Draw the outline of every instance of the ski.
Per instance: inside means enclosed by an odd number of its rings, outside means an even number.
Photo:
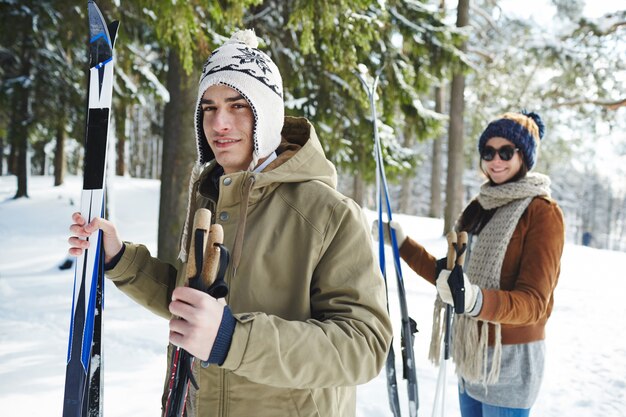
[[[395,232],[389,225],[392,220],[392,212],[382,153],[382,149],[378,133],[375,100],[375,94],[378,81],[384,65],[376,73],[371,88],[360,73],[356,74],[362,83],[368,95],[371,109],[374,134],[374,154],[376,165],[376,185],[379,243],[379,261],[382,274],[387,287],[386,266],[384,244],[383,200],[387,215],[387,225],[392,249],[401,317],[401,351],[403,367],[403,379],[407,380],[408,408],[410,417],[416,417],[419,407],[418,385],[413,344],[414,340],[414,335],[417,331],[416,322],[409,316],[398,245]],[[386,363],[387,382],[390,405],[394,417],[401,417],[395,365],[395,354],[393,344],[390,349]],[[389,305],[387,300],[387,309]]]
[[[104,297],[104,259],[101,231],[89,238],[91,245],[76,262],[68,346],[63,408],[63,417],[101,417],[103,398],[102,393],[103,385],[101,333],[102,327],[102,312]],[[88,100],[83,177],[83,188],[81,196],[81,214],[89,222],[95,217],[104,215],[105,191],[105,175],[108,135],[113,83],[113,48],[119,24],[116,20],[107,26],[102,14],[93,0],[88,0],[89,38],[89,75]]]

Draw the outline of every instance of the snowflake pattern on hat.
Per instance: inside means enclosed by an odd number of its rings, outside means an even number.
[[[216,49],[203,67],[203,74],[205,74],[203,78],[221,71],[235,71],[244,73],[255,78],[269,88],[281,98],[283,98],[281,90],[276,84],[272,83],[269,77],[264,75],[272,72],[267,61],[267,57],[259,51],[253,48],[246,47],[242,48],[235,48],[242,53],[231,57],[239,63],[233,63],[223,66],[217,65],[206,71],[208,67],[212,64],[212,59],[215,54],[219,53],[222,48]],[[258,69],[263,75],[260,74],[254,67],[250,67],[248,64],[256,65]]]

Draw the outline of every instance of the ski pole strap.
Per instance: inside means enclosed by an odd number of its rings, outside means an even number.
[[[215,280],[207,290],[208,294],[217,299],[226,297],[228,293],[228,287],[224,279],[227,267],[229,263],[230,257],[228,249],[222,244],[217,244],[219,248],[219,265]]]
[[[447,234],[448,248],[447,267],[451,272],[447,280],[453,299],[455,313],[460,314],[465,313],[465,299],[464,276],[462,267],[464,260],[467,243],[467,233],[463,232],[457,233],[452,231]]]
[[[186,277],[188,281],[187,284],[194,289],[203,290],[203,284],[200,278],[203,272],[205,249],[208,243],[211,217],[211,212],[207,209],[200,208],[196,211],[194,215],[190,249],[189,250],[189,259],[187,264]]]
[[[185,371],[187,377],[196,390],[199,390],[199,385],[195,379],[193,372],[193,365],[194,357],[186,351],[182,349],[183,359],[183,365],[186,369]]]
[[[455,313],[462,314],[465,312],[465,292],[463,266],[467,245],[467,232],[461,232],[457,234],[457,241],[452,245],[455,253],[455,258],[454,267],[447,281],[451,291],[453,299]]]
[[[204,291],[203,283],[199,276],[202,270],[203,264],[204,255],[203,255],[205,243],[204,239],[207,231],[202,229],[194,229],[193,244],[194,250],[192,251],[194,256],[190,261],[195,263],[195,268],[196,273],[190,277],[188,277],[190,287],[199,290]]]

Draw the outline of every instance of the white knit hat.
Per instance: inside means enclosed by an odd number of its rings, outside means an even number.
[[[230,87],[239,92],[251,106],[254,116],[254,129],[253,134],[254,144],[253,157],[251,168],[255,166],[259,159],[267,157],[279,146],[281,139],[281,133],[284,122],[284,106],[282,80],[279,70],[272,60],[264,53],[257,49],[258,42],[254,31],[249,29],[234,33],[231,38],[220,47],[215,49],[204,65],[199,84],[197,107],[195,120],[196,134],[198,145],[198,163],[203,164],[214,159],[214,155],[208,144],[203,128],[203,117],[200,105],[200,100],[208,88],[213,85],[220,84]]]

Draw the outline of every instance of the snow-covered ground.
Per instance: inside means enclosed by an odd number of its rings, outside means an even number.
[[[1,415],[44,417],[61,416],[73,278],[73,270],[60,271],[56,268],[65,259],[70,215],[79,209],[81,180],[71,176],[65,185],[54,188],[52,177],[31,177],[29,185],[30,199],[12,200],[16,185],[15,177],[0,177],[0,405]],[[547,417],[576,416],[626,417],[626,337],[624,333],[626,281],[623,270],[626,260],[626,253],[603,251],[567,244],[565,250],[553,314],[547,329],[547,369],[541,393],[532,415]],[[165,371],[165,353],[167,338],[167,322],[150,314],[107,283],[104,317],[105,388],[104,411],[106,417],[154,417],[160,415],[160,397]],[[117,225],[124,239],[145,243],[152,249],[156,248],[159,185],[157,181],[122,178],[115,178],[112,194]],[[427,360],[434,289],[405,266],[404,272],[410,312],[420,331],[415,338],[420,400],[419,416],[430,416],[438,372]],[[358,389],[358,415],[362,417],[390,416],[385,379],[383,373]],[[396,215],[407,231],[439,256],[445,255],[445,241],[439,236],[443,224],[438,220]],[[447,366],[446,416],[459,416],[453,363]],[[390,299],[394,323],[399,323],[395,287],[391,282]],[[403,405],[406,401],[404,381],[399,381]],[[400,350],[396,345],[397,358]]]

